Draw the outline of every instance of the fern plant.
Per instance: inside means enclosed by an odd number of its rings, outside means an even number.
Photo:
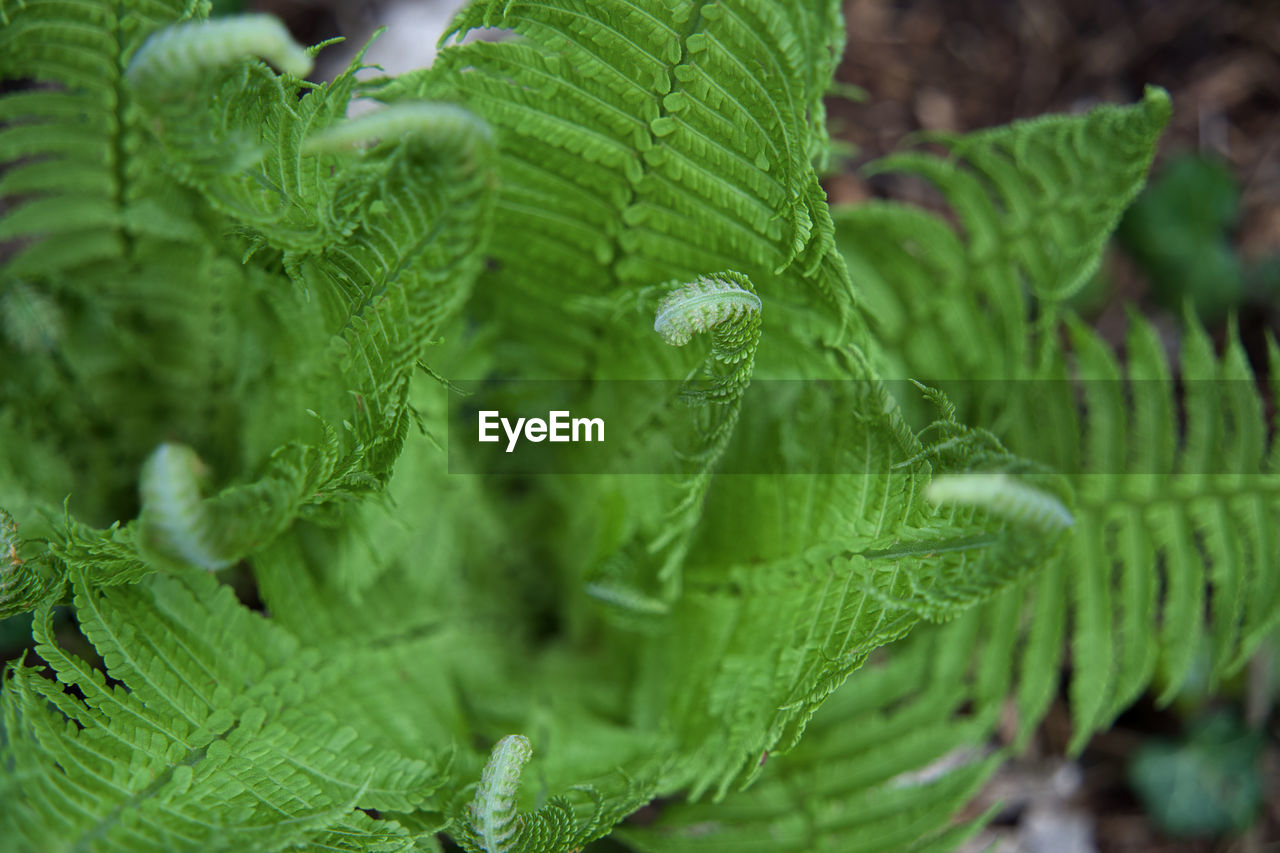
[[[1132,127],[1164,124],[1169,104],[1155,90],[1129,115],[1104,107],[1085,119],[1044,119],[946,142],[956,156],[952,162],[911,155],[891,158],[878,168],[909,170],[935,181],[959,215],[967,241],[961,244],[943,222],[923,212],[889,203],[839,211],[839,241],[881,315],[893,318],[886,339],[906,334],[922,344],[890,347],[901,360],[891,369],[941,381],[964,414],[992,425],[1013,452],[1060,472],[1071,481],[1078,524],[1066,547],[1026,591],[1030,617],[1019,697],[1025,725],[1034,726],[1047,706],[1065,647],[1071,647],[1076,749],[1156,681],[1165,702],[1169,700],[1201,659],[1213,680],[1239,671],[1261,639],[1276,625],[1279,591],[1271,529],[1277,510],[1276,451],[1254,376],[1233,326],[1221,357],[1190,313],[1177,362],[1172,363],[1151,324],[1133,313],[1122,369],[1110,347],[1073,315],[1064,300],[1083,284],[1088,265],[1065,253],[1061,288],[1041,272],[1055,257],[1055,229],[1070,234],[1067,245],[1099,244],[1141,182],[1141,171],[1111,169],[1122,192],[1105,196],[1090,184],[1108,169],[1097,163],[1073,184],[1060,179],[1049,196],[1034,165],[1064,147],[1138,147]],[[927,293],[937,287],[956,294],[946,315],[926,309]],[[997,305],[1002,318],[984,335],[959,334],[959,326],[983,322]],[[976,276],[981,252],[1008,259],[998,275]],[[1001,381],[945,383],[959,373]],[[911,249],[923,243],[934,249],[926,254]]]
[[[941,140],[951,155],[901,154],[878,167],[916,171],[941,185],[962,228],[908,207],[873,204],[831,214],[818,179],[829,158],[822,102],[840,53],[843,26],[835,0],[478,0],[459,13],[449,36],[495,26],[514,38],[445,46],[431,70],[359,82],[360,60],[328,85],[305,81],[313,55],[264,16],[209,20],[201,2],[13,0],[0,4],[0,75],[41,82],[0,98],[1,238],[13,241],[0,280],[5,371],[0,378],[0,615],[33,611],[34,650],[8,667],[0,703],[0,830],[16,849],[440,849],[443,836],[469,851],[551,853],[581,849],[657,799],[659,820],[615,834],[635,849],[945,850],[980,825],[949,823],[999,761],[983,744],[1011,694],[1029,731],[1043,714],[1069,646],[1078,746],[1153,682],[1172,691],[1201,653],[1223,674],[1240,666],[1280,615],[1274,532],[1277,454],[1239,346],[1221,357],[1193,330],[1183,357],[1185,430],[1170,369],[1149,327],[1135,320],[1127,401],[1116,357],[1066,308],[1143,179],[1170,104],[1154,89],[1141,104]],[[570,451],[554,475],[511,471],[456,439],[449,401],[459,385],[512,379],[507,404],[552,387],[558,406],[611,411],[606,458],[652,465],[649,475],[583,469]],[[355,98],[378,102],[373,112],[345,118]],[[1130,440],[1128,421],[1158,440]]]

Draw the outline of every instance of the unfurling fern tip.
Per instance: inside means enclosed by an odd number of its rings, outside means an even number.
[[[199,481],[205,468],[194,451],[186,446],[166,443],[159,446],[144,464],[139,487],[142,506],[142,521],[144,533],[166,554],[211,571],[226,567],[232,562],[219,553],[209,534],[207,512],[200,493]]]
[[[928,484],[924,495],[930,502],[936,504],[954,504],[979,508],[1006,519],[1048,533],[1055,533],[1073,526],[1075,521],[1071,512],[1061,500],[1049,492],[1001,473],[940,474]]]
[[[494,747],[484,770],[470,809],[472,828],[481,847],[488,853],[507,853],[513,849],[512,844],[520,827],[516,801],[523,767],[531,758],[532,748],[528,739],[522,734],[504,736]]]
[[[746,277],[736,273],[727,272],[711,276],[703,276],[678,288],[666,296],[659,305],[655,318],[654,328],[669,345],[682,346],[690,342],[695,335],[750,314],[758,315],[763,305]]]
[[[160,85],[187,80],[206,70],[219,68],[250,56],[260,57],[286,73],[300,78],[311,72],[314,63],[310,53],[294,41],[282,22],[268,15],[248,14],[203,21],[188,21],[175,24],[153,33],[133,57],[126,71],[126,77],[133,85]]]

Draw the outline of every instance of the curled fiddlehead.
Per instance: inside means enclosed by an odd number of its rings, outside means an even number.
[[[927,499],[936,504],[948,503],[980,508],[1015,523],[1045,533],[1058,533],[1074,525],[1074,516],[1060,499],[1046,491],[1003,473],[965,473],[938,475],[929,484],[925,492]]]
[[[750,280],[741,273],[727,271],[711,276],[703,276],[672,291],[660,304],[655,319],[655,328],[669,345],[684,346],[698,334],[711,334],[711,350],[699,370],[686,379],[681,391],[681,399],[695,407],[699,439],[697,447],[685,456],[697,464],[694,474],[685,481],[682,498],[668,515],[669,526],[650,546],[651,554],[673,545],[660,570],[661,579],[670,579],[682,560],[713,470],[728,445],[739,416],[742,398],[748,388],[761,333],[761,303]]]
[[[728,271],[709,276],[702,276],[671,291],[660,303],[655,318],[654,328],[669,345],[684,346],[700,333],[712,334],[712,351],[703,366],[704,379],[702,383],[687,383],[683,394],[687,400],[731,402],[739,399],[749,383],[756,350],[759,342],[762,304],[749,279],[740,273]]]
[[[468,110],[450,103],[411,102],[391,105],[334,126],[308,139],[303,148],[304,153],[334,152],[377,142],[391,142],[411,137],[425,141],[434,146],[463,150],[470,148],[478,140],[488,141],[491,135],[488,125]]]
[[[504,736],[493,747],[472,800],[451,835],[470,853],[523,853],[527,851],[562,851],[583,849],[588,842],[607,833],[614,824],[649,798],[643,795],[631,801],[629,793],[614,804],[606,804],[605,798],[590,785],[573,786],[564,794],[552,796],[541,809],[520,813],[517,802],[523,770],[533,753],[529,740],[521,734]],[[584,812],[572,802],[570,794],[591,800],[590,812]]]
[[[200,493],[199,482],[205,468],[193,450],[183,445],[165,443],[156,449],[143,466],[140,482],[143,535],[160,553],[209,570],[224,568],[232,562],[222,554],[212,530],[212,521]]]
[[[126,71],[126,77],[135,87],[157,85],[167,87],[250,56],[260,57],[286,73],[300,78],[312,70],[313,61],[310,53],[294,41],[282,23],[270,15],[248,14],[210,20],[180,22],[153,33],[133,57]]]
[[[678,398],[692,413],[692,443],[678,451],[682,460],[692,466],[676,485],[676,499],[662,517],[660,530],[645,535],[640,548],[627,549],[605,562],[600,575],[585,587],[588,594],[609,607],[626,624],[667,613],[682,589],[681,570],[714,468],[726,450],[738,420],[742,399],[749,385],[761,332],[761,301],[747,275],[725,270],[672,288],[656,307],[654,328],[668,345],[685,346],[700,334],[711,335],[711,347],[706,359],[685,378]],[[656,587],[647,572],[645,566],[656,565]]]
[[[532,756],[532,746],[524,735],[515,734],[503,737],[494,746],[469,809],[473,842],[487,853],[507,853],[512,850],[521,825],[516,802],[523,768]]]

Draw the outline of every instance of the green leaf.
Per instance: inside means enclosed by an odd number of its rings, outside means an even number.
[[[1240,190],[1226,165],[1199,156],[1184,156],[1171,160],[1126,214],[1116,234],[1120,243],[1147,270],[1154,296],[1167,307],[1178,311],[1189,301],[1205,323],[1220,321],[1228,311],[1239,305],[1244,296],[1244,273],[1228,238],[1239,217]]]
[[[1151,816],[1164,833],[1177,837],[1214,837],[1244,831],[1258,817],[1263,800],[1264,786],[1260,770],[1261,734],[1244,729],[1228,715],[1219,714],[1197,722],[1182,742],[1154,739],[1142,744],[1129,766],[1130,782]]]

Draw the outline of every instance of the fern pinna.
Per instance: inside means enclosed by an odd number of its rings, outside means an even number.
[[[1017,693],[1025,727],[1034,725],[1048,706],[1065,648],[1072,649],[1076,749],[1157,680],[1167,702],[1201,657],[1216,678],[1237,671],[1280,617],[1280,589],[1271,530],[1277,514],[1275,452],[1252,371],[1233,331],[1221,357],[1189,314],[1178,361],[1172,365],[1149,322],[1132,315],[1123,370],[1111,348],[1073,316],[1064,301],[1082,286],[1120,212],[1140,184],[1149,141],[1168,118],[1167,95],[1152,89],[1142,104],[1128,109],[1102,108],[1084,117],[1042,119],[943,142],[956,153],[953,161],[916,154],[888,158],[877,169],[904,169],[924,176],[941,187],[965,228],[958,237],[939,219],[911,207],[882,203],[838,211],[838,239],[881,317],[897,369],[947,387],[965,415],[993,425],[1012,451],[1062,472],[1072,485],[1077,524],[1065,548],[1024,592],[1027,639]],[[954,295],[945,314],[932,309],[929,295],[939,289]],[[1067,147],[1093,153],[1089,170],[1062,156]],[[1104,178],[1121,192],[1104,195],[1095,183]],[[926,255],[912,250],[923,241],[934,249]],[[987,381],[947,382],[962,374]],[[1078,253],[1081,244],[1096,247],[1092,255]]]
[[[1172,691],[1202,654],[1222,673],[1240,665],[1278,618],[1273,447],[1239,346],[1219,357],[1193,326],[1181,357],[1182,396],[1149,327],[1137,320],[1125,367],[1065,307],[1145,176],[1169,103],[1154,89],[1141,104],[941,140],[951,158],[907,152],[876,167],[915,171],[943,187],[962,229],[911,207],[876,203],[830,214],[818,177],[829,156],[822,104],[844,37],[835,0],[478,0],[458,14],[449,36],[494,26],[512,38],[444,46],[434,67],[392,79],[357,79],[360,62],[324,85],[303,79],[315,55],[261,15],[208,20],[204,2],[0,0],[0,74],[39,85],[0,97],[0,237],[14,241],[1,275],[0,615],[33,611],[34,650],[9,666],[0,703],[0,833],[17,849],[441,850],[441,833],[469,851],[577,851],[659,797],[659,819],[616,833],[635,850],[947,850],[979,825],[950,821],[1000,760],[982,745],[1012,693],[1028,730],[1043,713],[1069,643],[1079,744],[1154,681]],[[564,407],[615,406],[609,455],[654,460],[653,474],[520,475],[436,444],[452,428],[447,377],[551,380]],[[759,460],[776,456],[794,472],[761,474]],[[1054,413],[1053,428],[1032,427],[1031,410]],[[253,586],[264,614],[232,594]],[[354,98],[379,102],[348,120]],[[1133,442],[1127,422],[1160,440]]]
[[[143,487],[142,538],[136,524],[94,532],[62,523],[50,511],[72,493],[71,510],[90,524],[115,521],[131,503],[143,462],[162,441],[175,439],[199,452],[216,493],[190,509],[210,526],[210,561],[225,566],[266,543],[300,515],[319,515],[384,481],[408,427],[406,385],[441,320],[465,294],[478,263],[474,249],[487,227],[486,178],[487,130],[475,122],[461,134],[453,114],[382,139],[381,145],[348,151],[359,122],[333,137],[353,90],[355,67],[324,88],[245,60],[255,50],[298,72],[310,69],[306,52],[283,42],[279,23],[255,17],[230,24],[177,20],[193,9],[149,3],[134,11],[38,2],[6,7],[4,74],[38,74],[60,86],[12,94],[0,102],[10,124],[0,137],[0,156],[16,163],[5,173],[5,194],[22,199],[0,226],[5,237],[29,239],[5,265],[5,291],[38,293],[63,328],[56,347],[8,351],[24,366],[5,375],[7,405],[3,425],[6,444],[31,450],[6,456],[2,495],[27,536],[49,540],[50,555],[33,560],[27,571],[58,570],[67,556],[109,550],[113,556],[96,571],[100,582],[133,579],[158,559],[189,562],[178,549],[145,554],[148,486]],[[35,597],[0,602],[3,612],[31,608]],[[84,394],[60,393],[67,385],[84,386]]]

